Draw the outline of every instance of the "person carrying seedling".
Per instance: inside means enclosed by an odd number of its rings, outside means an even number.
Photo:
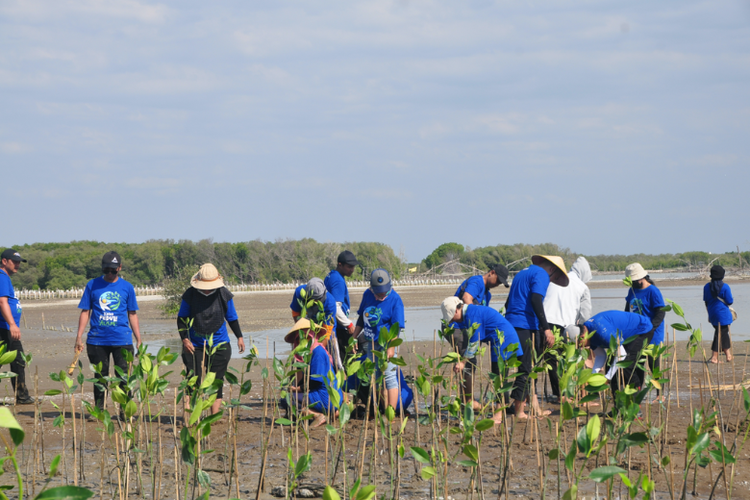
[[[86,347],[89,360],[92,366],[101,363],[101,369],[98,382],[94,384],[94,398],[97,408],[103,409],[106,384],[104,377],[108,377],[110,372],[110,355],[116,367],[120,368],[125,374],[129,371],[125,352],[134,353],[133,336],[136,340],[136,349],[141,346],[141,337],[137,313],[138,307],[134,287],[118,274],[122,268],[122,259],[116,251],[108,251],[102,258],[102,276],[91,280],[87,284],[78,306],[81,310],[74,350],[79,354],[83,349],[82,335],[90,319],[90,327],[86,341]],[[115,369],[115,376],[120,376]]]
[[[315,321],[318,317],[319,309],[319,303],[323,303],[323,310],[324,318],[322,325],[326,330],[326,336],[331,337],[336,330],[336,302],[334,297],[328,293],[326,288],[322,279],[318,278],[311,278],[307,284],[298,286],[295,291],[290,307],[292,313],[292,317],[295,322],[301,317],[303,308],[305,308],[305,318]],[[335,364],[340,369],[344,368],[340,356],[338,352],[336,343],[332,343],[326,347],[331,350]]]
[[[646,345],[652,345],[654,350],[664,342],[665,329],[664,320],[666,312],[662,309],[666,304],[662,295],[640,263],[634,263],[626,266],[626,277],[630,278],[632,285],[629,289],[626,299],[625,311],[643,315],[650,319],[653,328]],[[648,364],[652,373],[660,368],[660,358],[648,354]],[[657,397],[654,402],[660,402],[664,400],[657,388]],[[644,374],[640,373],[642,379]]]
[[[454,331],[454,345],[461,357],[460,361],[455,364],[453,369],[456,374],[463,373],[464,385],[463,396],[466,403],[471,397],[473,410],[481,409],[482,405],[473,399],[473,377],[477,366],[476,353],[480,343],[490,343],[493,373],[499,375],[497,369],[500,356],[506,361],[514,355],[520,358],[523,354],[519,339],[513,326],[497,311],[487,306],[468,304],[464,303],[456,296],[446,298],[440,306],[445,324],[456,324],[458,329]],[[493,417],[496,423],[501,423],[503,416],[504,410],[499,410]],[[468,332],[471,327],[475,328],[471,337],[468,339]],[[516,346],[513,350],[510,346]]]
[[[335,335],[339,354],[342,361],[346,357],[347,349],[349,342],[356,327],[353,321],[348,317],[350,310],[350,299],[345,277],[351,277],[356,267],[359,263],[352,252],[348,250],[344,250],[338,256],[336,269],[331,270],[324,280],[324,283],[329,295],[333,297],[336,303],[336,312],[335,316],[336,320]]]
[[[183,295],[177,319],[178,330],[183,343],[182,358],[188,376],[198,376],[196,387],[200,385],[204,367],[206,372],[215,372],[215,380],[220,382],[217,391],[217,397],[211,408],[211,413],[215,414],[220,410],[223,394],[223,382],[232,354],[227,327],[227,321],[237,339],[239,352],[244,353],[245,345],[233,299],[233,294],[226,288],[222,277],[214,265],[206,262],[191,279],[191,285]]]
[[[337,388],[333,376],[333,359],[327,349],[329,334],[325,328],[312,324],[306,317],[298,320],[283,340],[292,345],[292,350],[298,347],[301,339],[306,339],[309,343],[310,356],[309,367],[309,383],[305,391],[305,374],[302,370],[296,374],[295,383],[288,389],[292,395],[292,402],[297,405],[303,415],[313,415],[312,427],[319,427],[327,422],[326,414],[330,411],[335,414],[338,409],[333,406],[328,393],[328,386],[339,393],[339,401],[343,401],[343,395],[341,389]],[[300,363],[304,363],[303,355],[296,353],[295,360]]]
[[[368,358],[377,364],[376,379],[384,376],[384,386],[382,397],[386,405],[396,410],[399,398],[399,378],[397,369],[395,364],[389,361],[383,374],[379,365],[374,358],[372,351],[382,351],[383,347],[378,342],[381,328],[385,327],[390,331],[394,324],[401,333],[405,325],[404,306],[401,298],[392,287],[392,281],[389,274],[385,269],[380,268],[373,271],[370,278],[370,287],[364,293],[358,312],[359,316],[353,336],[359,343],[359,347]],[[395,356],[396,347],[390,347],[387,351],[388,361]]]
[[[534,347],[540,352],[547,346],[552,347],[556,341],[547,321],[543,305],[548,286],[552,282],[562,287],[568,286],[569,280],[562,257],[556,256],[533,255],[531,259],[533,264],[519,272],[513,279],[505,305],[506,311],[505,317],[515,329],[520,340],[523,353],[511,397],[515,401],[513,406],[516,417],[523,420],[528,418],[525,409],[526,400],[529,394],[529,375],[533,369]],[[531,403],[541,416],[535,393],[531,398]]]
[[[478,275],[472,276],[463,281],[456,291],[455,296],[460,299],[465,304],[488,306],[491,300],[492,295],[490,290],[502,284],[507,288],[509,287],[507,280],[509,272],[505,266],[498,264],[483,275]]]
[[[24,350],[21,341],[20,321],[22,314],[22,309],[13,287],[10,276],[18,272],[21,262],[26,262],[15,249],[5,249],[2,254],[0,261],[0,341],[7,345],[7,351],[17,351],[16,359],[10,363],[11,372],[17,375],[11,379],[11,384],[14,389],[16,404],[34,404],[34,399],[29,394],[25,378],[25,371],[26,363],[23,356]]]

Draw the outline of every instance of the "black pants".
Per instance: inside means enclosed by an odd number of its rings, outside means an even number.
[[[110,376],[110,354],[115,366],[120,368],[126,375],[128,371],[128,365],[124,351],[134,353],[134,349],[133,345],[124,345],[116,346],[87,344],[87,353],[89,361],[92,365],[103,364],[100,373],[96,374],[97,381],[94,385],[94,398],[96,406],[100,409],[104,409],[104,400],[107,383],[104,377]],[[115,371],[115,376],[119,377],[116,370]]]
[[[522,401],[526,399],[529,391],[529,375],[532,371],[533,367],[533,350],[532,335],[536,338],[539,334],[537,330],[516,329],[517,333],[523,353],[520,359],[521,363],[518,369],[518,374],[514,382],[513,389],[510,396],[514,401]]]
[[[548,353],[544,359],[546,363],[550,365],[550,370],[546,373],[548,373],[552,394],[559,399],[561,395],[559,384],[558,365],[558,357],[552,353]],[[566,329],[563,326],[550,324],[550,328],[554,330],[555,326],[559,329],[561,333]],[[537,341],[537,348],[539,348],[539,341]],[[543,342],[545,340],[539,339]]]
[[[336,339],[340,357],[343,365],[345,363],[347,354],[347,349],[351,335],[347,328],[337,323],[336,328]]]
[[[222,382],[217,391],[217,399],[223,399],[223,382],[232,353],[231,345],[227,342],[218,345],[214,355],[207,354],[203,347],[196,347],[192,355],[183,346],[182,358],[189,376],[198,376],[196,387],[200,385],[203,372],[203,364],[205,359],[207,372],[212,372],[216,374],[215,380],[219,380]]]
[[[21,355],[24,351],[21,341],[12,339],[9,330],[0,328],[0,341],[8,346],[6,352],[17,351],[18,353],[15,360],[10,363],[10,369],[12,373],[16,374],[16,377],[11,378],[11,383],[14,391],[21,400],[29,397],[28,390],[25,379],[25,369],[26,365],[25,361]]]
[[[611,385],[614,392],[621,388],[620,379],[621,377],[624,384],[637,388],[641,388],[643,383],[645,373],[643,369],[638,366],[638,362],[643,346],[649,340],[646,334],[637,336],[634,340],[623,346],[626,352],[623,362],[633,361],[630,365],[624,368],[612,378]],[[608,369],[616,359],[609,360],[607,368]]]
[[[721,325],[721,348],[722,352],[728,349],[731,349],[731,340],[729,334],[729,325]],[[718,326],[714,326],[715,331],[712,345],[711,349],[715,352],[719,352],[719,330]]]

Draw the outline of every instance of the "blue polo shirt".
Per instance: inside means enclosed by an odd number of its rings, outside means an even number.
[[[326,297],[323,303],[325,318],[326,318],[325,323],[328,325],[333,325],[335,330],[336,324],[336,301],[330,293],[326,293]],[[296,287],[290,307],[295,313],[301,313],[302,309],[301,303],[303,300],[300,292],[305,289],[306,285],[304,284]]]
[[[468,278],[460,285],[456,291],[455,296],[462,300],[464,293],[468,293],[473,297],[475,301],[474,305],[489,306],[492,295],[488,288],[486,289],[483,276],[479,275],[475,275]]]
[[[646,334],[650,332],[652,328],[651,320],[645,316],[629,312],[611,310],[598,313],[583,324],[588,329],[589,333],[594,332],[590,340],[590,346],[592,350],[598,347],[609,348],[610,338],[617,337],[619,331],[620,343],[624,340],[633,336]]]
[[[538,320],[533,310],[531,300],[531,294],[536,293],[544,297],[550,282],[548,273],[542,268],[533,264],[521,271],[513,278],[509,292],[505,317],[516,329],[538,330],[539,326]]]
[[[16,296],[10,277],[4,270],[0,269],[0,297],[7,297],[11,313],[16,325],[20,327],[20,322],[22,314],[22,308],[20,302]],[[10,326],[0,314],[0,328],[9,330]]]
[[[333,374],[334,369],[328,354],[322,345],[318,345],[311,353],[310,370],[310,379],[308,395],[309,404],[314,411],[325,413],[328,409],[330,399],[327,389],[328,386],[335,387]],[[343,402],[343,395],[341,389],[336,389],[339,394],[339,400]],[[338,409],[331,404],[331,411]]]
[[[710,289],[710,282],[704,286],[703,298],[709,315],[709,321],[715,328],[719,323],[723,326],[733,324],[732,315],[728,306],[733,304],[733,298],[730,287],[725,282],[720,291],[719,295],[728,305],[726,305],[712,295]]]
[[[501,355],[505,361],[515,354],[520,357],[523,353],[518,336],[513,326],[497,311],[487,306],[469,305],[465,310],[462,321],[458,326],[463,329],[467,329],[476,323],[477,327],[469,343],[482,342],[489,342],[491,347],[491,360],[496,363]],[[506,352],[508,347],[513,344],[519,345],[514,352]],[[473,357],[473,353],[468,352],[464,355],[469,358]],[[499,341],[498,332],[503,338],[503,343]]]
[[[364,325],[362,333],[365,338],[377,341],[379,337],[380,330],[383,326],[390,330],[392,325],[397,324],[401,330],[405,327],[404,307],[402,300],[395,290],[391,290],[383,301],[378,301],[371,290],[367,289],[364,293],[357,314],[363,318]]]
[[[107,282],[103,277],[98,277],[88,282],[78,306],[79,309],[91,311],[90,328],[87,338],[87,344],[105,346],[111,346],[132,345],[132,333],[129,323],[129,317],[128,312],[138,310],[135,291],[132,285],[120,276],[114,283]]]
[[[347,284],[343,276],[335,269],[329,272],[324,281],[324,283],[329,295],[333,296],[336,302],[341,302],[343,313],[348,316],[350,309],[350,301]]]
[[[652,285],[644,289],[639,289],[635,290],[631,287],[626,298],[626,300],[630,308],[630,312],[643,315],[651,319],[659,310],[666,305],[660,290],[656,286]],[[651,345],[659,345],[664,342],[665,324],[663,320],[654,333]]]

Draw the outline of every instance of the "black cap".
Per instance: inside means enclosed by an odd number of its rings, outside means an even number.
[[[111,268],[115,269],[121,266],[122,260],[120,256],[117,252],[113,251],[108,251],[110,252],[105,253],[102,259],[102,269]]]
[[[509,275],[509,271],[504,265],[498,264],[491,269],[497,275],[500,282],[508,289],[509,286],[507,279]]]
[[[354,255],[351,251],[346,250],[341,252],[338,257],[337,262],[349,265],[356,266],[360,264],[356,259]]]
[[[1,254],[0,259],[8,259],[17,262],[27,262],[27,260],[22,258],[16,250],[10,248],[3,251],[2,256]]]

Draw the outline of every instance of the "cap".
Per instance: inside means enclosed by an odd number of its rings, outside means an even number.
[[[453,296],[445,299],[444,300],[441,305],[441,309],[443,316],[443,320],[446,322],[452,322],[455,315],[456,311],[463,303],[458,297]]]
[[[105,253],[102,259],[102,268],[117,268],[121,266],[122,260],[120,256],[117,252],[113,251],[108,251],[110,252]]]
[[[645,270],[640,263],[634,263],[627,266],[625,271],[626,277],[630,277],[632,281],[633,280],[639,280],[644,278],[649,274]]]
[[[494,266],[491,270],[495,272],[499,280],[507,289],[509,286],[507,279],[509,275],[509,271],[503,264],[499,264]]]
[[[391,290],[392,286],[391,280],[388,272],[385,269],[379,268],[373,271],[371,275],[370,282],[371,288],[374,293],[378,294],[385,293]]]
[[[338,257],[337,262],[349,265],[356,266],[360,264],[356,259],[353,253],[349,250],[345,250],[340,253]]]
[[[15,262],[27,262],[27,260],[22,258],[16,250],[10,248],[3,251],[2,255],[0,257],[2,259],[7,259],[11,260]]]
[[[322,279],[316,277],[309,280],[305,288],[306,292],[306,298],[317,301],[324,301],[326,297],[326,288]]]

